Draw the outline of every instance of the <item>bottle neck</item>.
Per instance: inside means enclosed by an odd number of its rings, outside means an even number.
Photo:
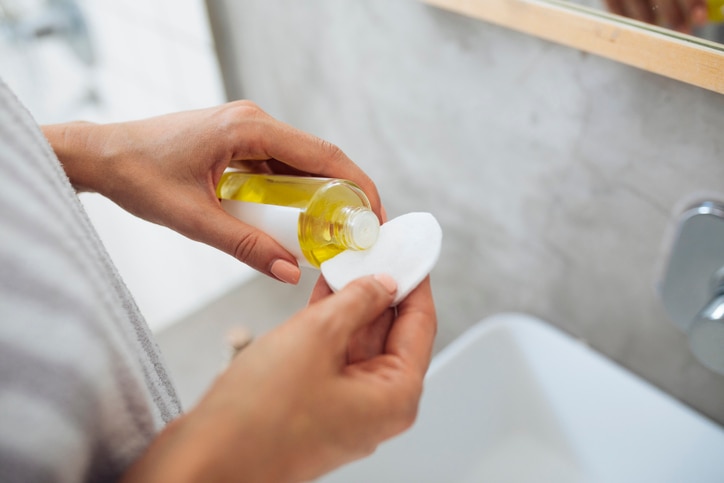
[[[346,249],[361,250],[370,248],[377,240],[380,226],[378,218],[370,209],[363,207],[343,207],[336,213],[334,224],[335,237]]]

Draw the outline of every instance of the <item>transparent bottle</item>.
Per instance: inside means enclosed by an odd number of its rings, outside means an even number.
[[[321,263],[348,249],[361,250],[369,248],[376,242],[379,231],[379,220],[372,210],[368,199],[359,186],[347,180],[311,177],[257,174],[229,171],[223,174],[217,186],[217,195],[226,211],[245,222],[262,230],[274,238],[300,261],[318,269]]]

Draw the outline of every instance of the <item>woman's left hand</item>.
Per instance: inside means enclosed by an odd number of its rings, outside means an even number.
[[[287,282],[297,283],[300,273],[295,258],[266,234],[243,223],[225,212],[216,196],[215,188],[224,170],[233,163],[243,163],[255,171],[306,174],[347,179],[357,183],[367,195],[375,212],[381,218],[381,204],[376,188],[372,180],[336,146],[274,119],[250,101],[239,101],[212,108],[178,113],[137,121],[103,125],[88,123],[74,123],[46,126],[42,129],[76,189],[97,191],[137,216],[172,229],[190,238],[218,248],[266,274]]]

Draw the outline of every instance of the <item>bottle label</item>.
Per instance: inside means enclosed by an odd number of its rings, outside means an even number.
[[[299,264],[307,267],[311,266],[303,254],[299,241],[298,232],[299,218],[302,210],[297,208],[257,203],[223,199],[221,203],[225,211],[240,220],[268,234],[295,257]]]

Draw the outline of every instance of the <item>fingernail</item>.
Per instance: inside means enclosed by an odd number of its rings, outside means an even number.
[[[384,274],[377,274],[373,276],[378,282],[384,286],[384,287],[389,293],[394,294],[397,290],[397,284],[395,280],[390,275],[382,273]]]
[[[301,271],[297,266],[290,262],[282,259],[278,259],[273,262],[270,268],[270,272],[281,281],[295,285],[298,283],[301,276]]]

